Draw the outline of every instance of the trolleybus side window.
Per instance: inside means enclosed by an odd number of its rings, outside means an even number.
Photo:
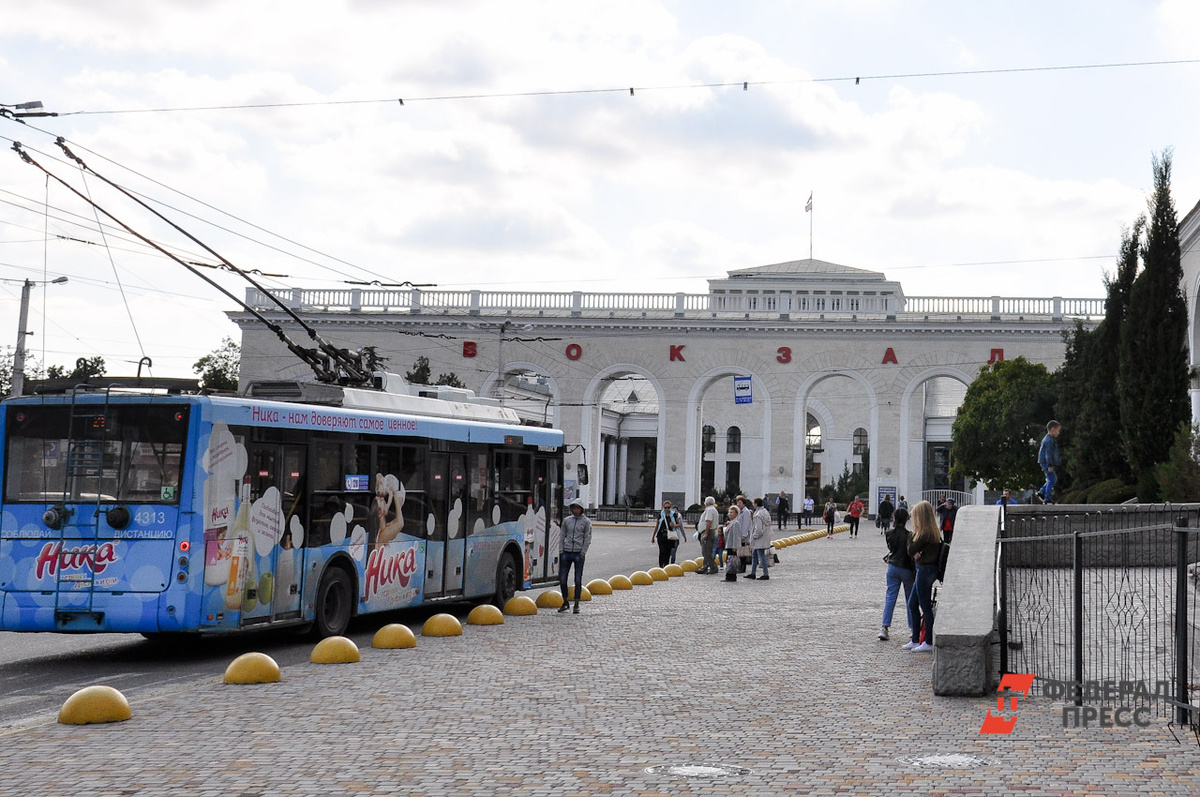
[[[430,510],[426,494],[426,470],[427,448],[423,446],[402,446],[401,451],[401,462],[399,471],[396,475],[405,492],[402,510],[404,521],[404,533],[421,538],[427,537],[426,523]]]
[[[370,468],[370,445],[346,443],[340,441],[316,440],[311,447],[310,460],[310,527],[307,532],[305,546],[317,547],[331,543],[331,524],[336,514],[343,516],[346,532],[341,541],[349,540],[349,532],[356,525],[367,527],[372,494],[369,474]],[[338,521],[337,526],[342,528],[342,521]]]
[[[500,508],[500,522],[516,520],[524,515],[532,501],[531,482],[531,469],[532,457],[529,453],[513,451],[496,451],[495,456],[496,485],[495,492],[496,500]]]

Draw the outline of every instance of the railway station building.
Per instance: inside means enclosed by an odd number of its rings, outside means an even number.
[[[1104,299],[910,296],[882,273],[811,259],[736,269],[709,283],[707,294],[530,292],[373,287],[276,291],[276,295],[332,344],[352,349],[372,345],[386,360],[385,369],[402,375],[426,356],[433,378],[453,374],[470,390],[514,408],[528,424],[560,427],[566,435],[567,495],[579,495],[588,506],[657,506],[665,498],[685,507],[734,484],[747,496],[788,494],[793,508],[847,471],[865,470],[870,491],[863,498],[872,511],[882,495],[917,497],[929,491],[962,490],[981,498],[983,487],[950,483],[948,475],[952,420],[971,381],[986,363],[1021,356],[1054,370],[1065,357],[1063,334],[1079,318],[1090,324],[1102,318]],[[241,380],[311,380],[311,372],[246,312],[234,314],[243,331]],[[256,289],[248,290],[247,303],[288,330],[290,319]],[[1200,264],[1189,259],[1189,300],[1196,318]],[[1184,223],[1193,239],[1198,236],[1195,210]],[[1200,418],[1200,401],[1193,389],[1193,409]]]

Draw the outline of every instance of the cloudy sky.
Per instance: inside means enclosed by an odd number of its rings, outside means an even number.
[[[9,151],[11,139],[21,140],[42,163],[144,234],[209,263],[199,248],[64,162],[53,141],[63,135],[97,172],[170,207],[168,215],[239,266],[281,276],[263,279],[275,287],[345,287],[346,280],[429,283],[448,288],[701,292],[727,270],[808,257],[810,219],[814,257],[886,273],[912,295],[1100,296],[1123,228],[1146,208],[1153,154],[1174,146],[1174,193],[1180,217],[1200,201],[1199,63],[1054,70],[1039,69],[1200,59],[1200,5],[1188,0],[1079,0],[991,4],[917,0],[502,2],[367,0],[191,1],[0,0],[0,104],[40,100],[60,117],[0,122],[0,341],[15,342],[20,280],[69,276],[69,283],[34,290],[30,353],[49,364],[102,355],[113,373],[132,373],[140,356],[151,356],[156,376],[189,376],[192,362],[238,330],[223,314],[235,306],[212,288],[107,223],[100,229],[91,207]],[[231,275],[213,275],[240,296],[245,288]],[[210,108],[292,103],[288,108]]]

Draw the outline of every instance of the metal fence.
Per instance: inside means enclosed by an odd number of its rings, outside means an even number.
[[[1061,697],[1063,684],[1075,685],[1068,702],[1118,702],[1123,706],[1145,707],[1180,724],[1196,725],[1200,717],[1200,671],[1197,667],[1197,586],[1189,564],[1200,560],[1200,510],[1152,506],[1046,514],[1033,507],[1004,507],[998,573],[1000,664],[1003,673],[1033,673],[1035,691],[1052,698]],[[1141,684],[1135,692],[1120,687]],[[1097,686],[1114,685],[1108,693]]]

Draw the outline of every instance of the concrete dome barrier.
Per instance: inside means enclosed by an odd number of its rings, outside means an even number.
[[[581,593],[580,600],[584,602],[592,600],[592,596],[587,587],[583,587]],[[568,592],[568,599],[573,601],[575,598],[575,589],[574,585],[570,585]]]
[[[695,572],[701,567],[693,560],[685,560],[679,565],[684,572]]]
[[[534,600],[524,595],[517,595],[507,601],[504,607],[504,614],[515,616],[524,616],[535,615],[539,612],[537,606]]]
[[[361,657],[357,645],[351,640],[342,636],[333,636],[321,640],[314,648],[310,656],[310,662],[321,664],[356,663],[360,661]]]
[[[375,634],[372,641],[372,647],[379,649],[401,649],[414,648],[416,644],[416,639],[412,630],[406,625],[393,623],[381,627]]]
[[[77,691],[66,700],[60,710],[57,720],[60,724],[73,724],[77,725],[126,721],[131,718],[131,710],[128,702],[122,693],[112,687],[100,685],[93,685]]]
[[[638,586],[645,585],[650,585],[654,583],[653,577],[647,571],[638,571],[630,575],[629,579],[632,585]]]
[[[664,569],[660,567],[655,567],[647,571],[653,581],[667,581],[669,577]]]
[[[280,668],[276,661],[268,655],[260,652],[247,652],[237,657],[230,663],[225,671],[223,678],[224,683],[231,684],[244,684],[273,683],[281,680]]]
[[[422,636],[437,637],[462,636],[462,623],[454,615],[446,613],[439,613],[425,621],[422,631]]]
[[[539,593],[535,603],[538,608],[556,609],[563,605],[563,600],[560,590],[549,589]]]
[[[620,590],[630,590],[633,588],[633,584],[629,577],[622,575],[615,575],[608,580],[608,582],[613,591]]]
[[[686,574],[684,568],[678,564],[672,563],[663,568],[668,578],[673,578],[682,577]]]
[[[611,595],[613,591],[613,587],[606,581],[602,579],[594,579],[586,585],[586,589],[593,595]]]
[[[496,625],[504,623],[504,617],[500,609],[491,604],[482,604],[473,608],[469,614],[467,620],[467,624],[478,625]]]
[[[704,566],[704,562],[703,557],[700,557],[689,561],[696,565],[697,569]],[[684,565],[686,570],[686,562]]]

